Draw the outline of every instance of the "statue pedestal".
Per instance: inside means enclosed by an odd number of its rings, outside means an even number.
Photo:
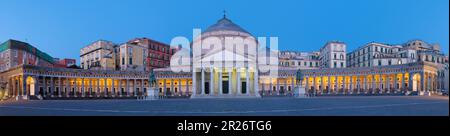
[[[154,88],[150,88],[147,93],[147,94],[144,99],[145,100],[157,100],[157,95],[154,93],[156,92]]]
[[[304,87],[298,87],[296,93],[298,93],[294,96],[297,98],[306,98],[306,94],[305,96],[306,92]]]

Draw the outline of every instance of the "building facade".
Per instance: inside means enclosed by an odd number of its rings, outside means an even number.
[[[117,55],[116,54],[116,45],[109,41],[102,40],[98,40],[93,43],[88,45],[80,50],[80,67],[83,69],[104,70],[115,70],[117,65],[115,60],[116,60]]]
[[[20,65],[33,65],[38,66],[51,67],[54,65],[54,61],[53,57],[52,57],[46,53],[39,50],[31,45],[27,43],[15,40],[8,40],[0,45],[0,72],[3,71],[16,67]]]
[[[160,42],[147,38],[136,38],[134,39],[129,41],[126,43],[131,44],[137,45],[148,48],[146,49],[149,51],[143,54],[148,54],[146,55],[149,57],[145,58],[146,65],[145,63],[145,68],[147,71],[150,70],[157,68],[162,68],[169,67],[170,65],[170,61],[171,57],[179,48],[170,47],[169,45]]]
[[[336,41],[329,41],[331,42],[327,42],[320,50],[320,67],[323,68],[345,68],[346,66],[346,44],[342,42]]]
[[[372,42],[353,51],[347,54],[347,67],[368,67],[379,66],[398,65],[417,62],[422,61],[430,62],[438,64],[446,64],[445,57],[440,51],[439,45],[432,45],[420,40],[412,40],[404,44],[392,45]]]
[[[75,59],[71,59],[65,58],[66,59],[57,60],[55,63],[54,67],[63,68],[67,68],[71,67],[76,66],[76,61]]]
[[[318,52],[307,52],[289,51],[280,51],[279,56],[279,66],[288,67],[292,67],[300,69],[315,69],[319,68],[320,61],[319,56],[320,58],[320,53]]]
[[[119,64],[120,70],[125,71],[125,70],[142,71],[147,71],[147,62],[146,60],[148,56],[148,50],[145,46],[125,43],[126,44],[123,44],[118,47],[119,53]]]

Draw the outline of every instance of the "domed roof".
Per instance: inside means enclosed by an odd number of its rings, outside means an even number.
[[[217,21],[217,23],[207,28],[204,32],[204,33],[208,32],[219,31],[223,31],[225,30],[230,31],[234,31],[246,33],[250,34],[250,33],[243,29],[238,25],[237,25],[230,20],[224,16],[223,18]]]

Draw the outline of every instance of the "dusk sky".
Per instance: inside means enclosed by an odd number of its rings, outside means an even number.
[[[81,48],[99,39],[108,40],[118,44],[137,37],[146,37],[169,44],[172,38],[182,35],[192,40],[192,29],[197,28],[205,29],[223,17],[223,10],[227,10],[227,17],[257,37],[268,36],[279,36],[279,50],[318,51],[327,41],[336,40],[346,42],[348,52],[371,41],[393,44],[400,44],[413,39],[421,39],[427,42],[440,44],[444,53],[448,55],[449,43],[449,0],[291,0],[253,1],[225,0],[212,2],[207,0],[130,0],[126,1],[102,0],[2,0],[0,4],[0,43],[10,39],[25,41],[54,57],[63,58],[76,58],[78,63]]]

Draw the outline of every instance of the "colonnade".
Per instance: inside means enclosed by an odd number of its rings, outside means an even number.
[[[76,77],[44,76],[37,76],[20,75],[16,76],[10,77],[8,87],[9,95],[14,96],[22,96],[26,97],[30,96],[53,97],[130,97],[145,96],[149,87],[148,83],[148,79],[126,79],[104,78],[84,78]]]
[[[307,92],[317,94],[350,94],[369,93],[373,94],[408,92],[429,92],[434,93],[438,91],[437,78],[437,74],[430,72],[407,72],[403,73],[396,73],[392,74],[388,73],[361,75],[363,74],[349,75],[327,75],[309,76],[305,76],[302,84],[305,88]]]

